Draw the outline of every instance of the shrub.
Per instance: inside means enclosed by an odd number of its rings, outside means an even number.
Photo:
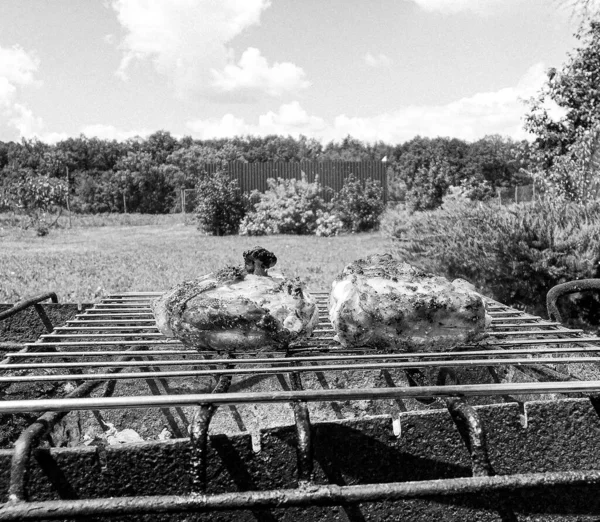
[[[381,216],[385,209],[385,205],[383,201],[383,189],[378,181],[368,179],[363,183],[351,174],[344,182],[342,190],[334,196],[332,203],[333,211],[342,223],[345,229],[353,233],[373,230],[379,227]]]
[[[400,257],[427,270],[451,278],[461,277],[472,282],[486,294],[502,302],[541,314],[545,314],[545,295],[551,287],[565,281],[600,276],[600,206],[596,203],[584,205],[541,201],[509,207],[461,202],[454,202],[434,211],[385,217],[385,229],[396,241],[396,249]]]
[[[342,222],[336,214],[327,212],[318,211],[318,217],[316,222],[317,226],[315,230],[315,235],[319,236],[328,237],[338,235],[343,230],[344,226]]]
[[[317,179],[310,184],[304,175],[301,180],[291,179],[267,179],[269,189],[261,196],[253,211],[247,214],[240,227],[240,233],[244,235],[294,234],[314,234],[319,226],[317,222],[329,209],[322,196],[324,189]]]
[[[28,221],[21,221],[23,228],[34,227],[40,237],[48,234],[51,227],[55,225],[58,218],[66,201],[67,187],[63,180],[35,175],[33,171],[26,169],[21,169],[5,179],[1,188],[0,197],[0,208],[7,208],[16,213],[27,216]]]
[[[217,172],[212,175],[202,177],[197,185],[197,204],[195,212],[199,228],[216,236],[236,234],[247,211],[248,204],[247,199],[240,191],[236,180],[231,180],[225,172]]]

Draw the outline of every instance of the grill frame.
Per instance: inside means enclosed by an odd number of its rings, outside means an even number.
[[[289,364],[263,370],[272,373],[289,373],[293,391],[274,393],[233,393],[91,398],[69,397],[61,399],[0,402],[0,413],[46,411],[47,421],[53,423],[69,411],[80,409],[95,409],[199,405],[205,416],[196,425],[196,441],[192,435],[192,444],[196,451],[196,496],[205,490],[206,450],[208,425],[215,408],[221,404],[276,402],[292,402],[296,419],[298,472],[300,486],[311,485],[312,467],[310,421],[306,407],[307,402],[318,401],[415,397],[426,398],[446,398],[448,410],[458,412],[453,417],[471,454],[475,476],[492,479],[484,438],[475,440],[478,424],[477,414],[461,398],[473,395],[489,395],[505,397],[509,394],[580,393],[591,394],[600,392],[600,381],[571,381],[545,383],[461,385],[450,382],[442,385],[401,388],[336,390],[302,390],[300,372],[337,370],[333,365],[301,367],[312,362],[335,361],[351,358],[355,361],[337,369],[380,370],[391,365],[383,362],[369,368],[364,362],[406,359],[411,367],[436,366],[472,366],[472,356],[495,355],[500,359],[480,359],[480,365],[515,363],[515,360],[500,358],[517,353],[527,355],[516,360],[519,365],[535,366],[542,363],[596,362],[597,357],[556,357],[540,359],[534,356],[546,353],[559,354],[600,352],[600,338],[581,336],[582,332],[514,309],[487,298],[493,328],[504,328],[491,337],[501,338],[487,344],[494,349],[420,354],[381,354],[364,349],[346,350],[330,342],[332,331],[326,322],[323,300],[327,294],[319,292],[321,322],[315,338],[290,348],[290,357],[260,358],[261,363]],[[87,346],[115,346],[129,350],[76,351],[68,357],[80,357],[79,368],[91,357],[106,357],[108,353],[121,357],[181,354],[171,350],[136,350],[137,346],[179,345],[177,341],[158,339],[156,333],[138,341],[88,341],[100,337],[111,338],[102,332],[115,333],[114,323],[128,325],[117,328],[133,330],[135,321],[140,327],[131,336],[144,337],[141,333],[152,329],[152,313],[144,311],[150,299],[160,293],[126,293],[109,296],[50,333],[41,336],[37,343],[26,343],[22,351],[8,353],[0,368],[6,372],[19,367],[13,362],[32,357],[52,358],[66,356],[56,348]],[[42,518],[50,513],[51,503],[36,503],[36,511],[23,507],[26,500],[24,482],[30,451],[39,433],[26,433],[21,438],[26,440],[25,445],[16,446],[12,469],[10,502],[0,509],[0,521],[35,511]],[[336,490],[323,486],[319,493],[298,496],[295,505],[318,500],[325,490],[334,504],[354,499],[377,500],[385,491],[398,490],[398,498],[413,498],[404,484],[358,485],[359,490]],[[206,370],[206,374],[221,374],[221,379],[240,374],[238,368],[257,364],[256,359],[200,359],[198,363],[226,366],[219,371]],[[231,493],[224,505],[240,509],[270,501],[260,491],[242,501],[243,493]],[[521,479],[521,484],[549,483],[566,484],[573,480],[573,475],[556,473]],[[447,479],[418,494],[434,495],[459,490],[467,484],[459,479],[453,487]],[[86,336],[87,341],[52,341],[56,339],[80,339],[61,335],[74,329],[100,332]],[[471,483],[472,491],[487,492],[499,488],[495,481],[483,481]],[[122,377],[116,373],[86,380],[82,387],[90,387]],[[136,362],[130,366],[152,366],[169,365],[173,361],[161,359]],[[104,503],[91,508],[95,514],[111,512],[110,499],[101,499]],[[139,379],[165,377],[165,372],[140,372]],[[86,513],[93,502],[81,501],[76,509]],[[503,478],[506,488],[513,488],[520,481]],[[592,473],[584,479],[585,483],[594,483],[599,479]],[[138,500],[123,499],[120,504],[139,505]],[[166,500],[176,512],[178,502]],[[207,507],[214,500],[205,495]],[[100,324],[109,325],[108,330],[100,329]],[[255,368],[242,368],[252,374]],[[112,364],[111,370],[116,371],[119,365]],[[188,356],[194,351],[180,351]],[[49,368],[42,363],[38,369]]]

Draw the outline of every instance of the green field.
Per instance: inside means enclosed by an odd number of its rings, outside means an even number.
[[[12,303],[41,292],[56,290],[60,302],[92,302],[109,293],[132,291],[161,291],[181,281],[199,276],[229,264],[241,264],[243,251],[258,244],[273,251],[279,259],[276,269],[290,277],[299,276],[307,282],[309,289],[328,289],[331,282],[344,265],[357,258],[377,252],[389,251],[390,241],[380,233],[348,235],[326,238],[310,236],[222,237],[205,236],[194,227],[184,225],[179,216],[163,216],[162,220],[151,219],[152,224],[133,226],[106,224],[105,220],[78,220],[72,228],[53,229],[47,237],[37,237],[34,231],[4,225],[0,230],[0,303]],[[140,222],[145,222],[140,218],[130,218]]]

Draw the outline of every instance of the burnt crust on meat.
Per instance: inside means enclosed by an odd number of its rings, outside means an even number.
[[[262,247],[256,247],[244,253],[244,267],[227,266],[211,274],[179,284],[153,302],[153,309],[159,330],[165,335],[178,338],[186,345],[199,349],[207,349],[222,352],[260,350],[266,348],[280,348],[301,337],[310,335],[319,318],[316,303],[300,279],[286,279],[278,276],[270,277],[266,271],[277,263],[276,256]]]
[[[348,264],[332,284],[329,305],[329,315],[338,340],[342,345],[350,347],[367,346],[387,351],[435,351],[446,350],[481,338],[487,323],[483,298],[463,281],[452,282],[395,259],[389,254],[377,254]]]

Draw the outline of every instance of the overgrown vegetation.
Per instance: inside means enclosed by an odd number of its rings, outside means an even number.
[[[211,176],[202,176],[197,186],[197,195],[196,218],[200,229],[213,235],[218,236],[236,234],[240,227],[240,223],[246,214],[249,205],[247,197],[240,191],[236,181],[230,179],[226,173],[221,171]]]
[[[44,236],[48,234],[50,227],[54,225],[60,214],[65,203],[67,190],[66,184],[61,180],[34,175],[31,171],[23,169],[18,174],[13,176],[2,185],[0,195],[0,207],[8,208],[15,214],[20,215],[26,218],[22,223],[23,228],[33,227],[39,236]]]
[[[379,228],[380,219],[385,209],[385,205],[383,201],[383,189],[379,182],[369,179],[363,183],[352,175],[345,180],[341,191],[335,195],[332,201],[332,211],[333,215],[337,216],[345,229],[354,233],[374,230]]]
[[[255,192],[252,197],[258,201],[252,211],[247,214],[240,226],[240,233],[244,235],[261,235],[284,234],[332,236],[344,231],[355,233],[378,229],[381,217],[385,207],[383,200],[383,190],[379,183],[369,179],[363,183],[350,175],[344,182],[342,190],[334,196],[331,202],[326,202],[332,191],[327,187],[323,187],[317,179],[310,183],[304,175],[301,180],[291,179],[271,179],[267,181],[269,189],[263,194]]]
[[[296,138],[273,135],[264,137],[251,136],[209,140],[195,140],[189,137],[177,139],[167,132],[159,131],[145,138],[137,137],[120,142],[82,136],[65,140],[52,145],[34,139],[0,144],[0,188],[24,170],[34,175],[62,181],[68,185],[71,211],[79,213],[167,213],[180,211],[180,189],[193,189],[206,171],[206,164],[216,164],[224,168],[230,160],[251,163],[317,161],[387,161],[389,176],[388,188],[391,201],[405,201],[415,210],[429,209],[437,207],[450,186],[465,183],[471,186],[486,185],[492,193],[498,187],[513,186],[523,182],[519,168],[531,169],[528,143],[490,135],[473,143],[451,138],[416,138],[401,144],[367,143],[348,137],[340,141],[323,144],[316,140],[304,137]],[[477,199],[479,192],[474,191],[472,196]]]
[[[291,179],[269,179],[267,183],[269,188],[264,194],[255,193],[254,197],[260,200],[254,205],[254,210],[247,215],[242,223],[240,231],[244,235],[294,234],[301,235],[314,234],[318,225],[317,220],[329,209],[323,198],[324,189],[318,180],[309,183],[304,175],[301,180]]]
[[[600,276],[600,203],[579,204],[544,201],[507,207],[487,204],[477,204],[463,200],[450,203],[435,211],[409,214],[402,212],[391,213],[385,220],[385,229],[395,240],[395,250],[401,258],[432,272],[452,278],[464,278],[477,286],[485,293],[502,302],[528,309],[539,314],[545,312],[545,297],[548,290],[556,284],[570,280]]]

